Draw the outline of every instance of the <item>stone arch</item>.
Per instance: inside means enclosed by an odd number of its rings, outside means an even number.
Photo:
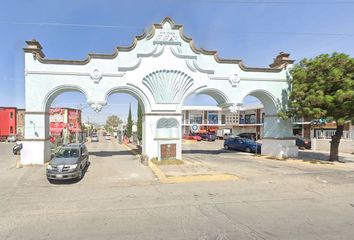
[[[265,113],[268,115],[276,115],[278,110],[277,103],[276,99],[273,94],[266,90],[262,89],[255,89],[257,90],[253,90],[242,96],[242,100],[247,96],[251,96],[255,97],[261,101],[264,107]]]
[[[86,90],[80,86],[76,85],[69,85],[65,84],[63,85],[57,86],[48,91],[46,95],[43,100],[42,104],[42,108],[44,112],[47,112],[49,109],[51,104],[56,97],[65,92],[79,92],[83,94],[86,98],[87,101],[88,97],[88,94]]]
[[[109,89],[106,93],[104,99],[105,99],[105,103],[107,103],[109,96],[115,93],[125,93],[130,95],[134,97],[138,100],[139,103],[141,103],[142,110],[144,113],[150,111],[151,108],[151,104],[148,97],[147,97],[145,93],[138,88],[132,85],[127,85],[129,86],[116,86]]]
[[[230,99],[229,98],[225,93],[220,90],[215,88],[210,88],[202,87],[184,96],[183,101],[182,99],[181,104],[185,104],[184,103],[191,95],[196,94],[203,94],[207,95],[211,97],[220,105],[228,103],[230,103]]]
[[[274,149],[265,153],[276,156],[291,152],[290,148],[294,146],[293,142],[288,141],[290,124],[277,118],[278,100],[282,99],[282,91],[286,91],[288,83],[288,72],[293,62],[286,53],[280,53],[270,68],[255,68],[245,67],[240,60],[219,58],[216,51],[212,51],[196,48],[192,39],[184,35],[182,25],[177,25],[170,18],[166,18],[159,24],[155,24],[146,32],[139,36],[135,37],[133,43],[127,47],[117,47],[113,54],[91,54],[84,60],[47,59],[39,42],[35,40],[27,41],[27,46],[24,50],[25,54],[26,112],[25,123],[26,139],[21,156],[21,162],[28,164],[38,163],[43,164],[48,158],[48,139],[44,130],[34,132],[32,126],[34,122],[39,129],[44,129],[47,124],[47,110],[55,97],[66,91],[77,91],[84,94],[88,103],[95,111],[99,111],[107,102],[108,97],[115,92],[127,93],[137,98],[142,104],[143,112],[143,146],[150,146],[143,149],[143,153],[149,157],[160,156],[160,146],[174,144],[176,148],[176,159],[182,156],[180,130],[178,138],[161,139],[155,138],[157,122],[160,118],[176,118],[179,124],[178,129],[182,126],[181,106],[191,94],[205,94],[213,98],[224,109],[229,107],[232,111],[244,96],[249,95],[255,96],[263,102],[268,116],[269,136],[269,145]],[[274,148],[274,142],[281,147]]]
[[[286,157],[292,157],[297,156],[298,152],[295,142],[292,136],[292,125],[291,121],[282,119],[278,117],[278,111],[279,107],[278,100],[272,93],[264,89],[255,89],[242,96],[242,99],[248,95],[253,96],[259,99],[263,103],[265,113],[263,127],[263,136],[261,152],[264,155],[276,156],[281,158]]]

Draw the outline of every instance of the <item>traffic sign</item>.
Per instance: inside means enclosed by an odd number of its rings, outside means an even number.
[[[191,130],[194,132],[198,131],[199,129],[198,125],[194,124],[191,126]]]

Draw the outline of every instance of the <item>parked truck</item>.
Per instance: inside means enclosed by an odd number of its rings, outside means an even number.
[[[233,129],[224,128],[226,129],[221,129],[217,130],[217,134],[216,135],[218,139],[227,139],[230,134],[231,136],[232,130]]]

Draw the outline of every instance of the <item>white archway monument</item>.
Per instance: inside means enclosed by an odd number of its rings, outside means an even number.
[[[280,53],[269,68],[256,68],[244,66],[241,60],[220,59],[216,52],[197,48],[192,39],[184,35],[182,25],[176,24],[167,16],[161,23],[152,25],[150,29],[139,36],[135,37],[130,47],[117,47],[113,54],[89,54],[85,60],[68,60],[46,59],[39,42],[35,40],[27,41],[27,46],[24,50],[25,54],[25,99],[26,103],[25,124],[25,138],[21,155],[21,164],[43,164],[50,159],[49,128],[49,108],[55,97],[66,91],[78,91],[84,94],[88,103],[96,112],[106,105],[109,95],[118,92],[124,92],[136,97],[143,107],[143,153],[149,158],[162,158],[165,153],[162,149],[170,149],[177,159],[182,159],[181,135],[182,105],[185,99],[192,94],[199,93],[207,94],[214,98],[220,106],[231,111],[235,111],[246,95],[252,95],[261,100],[265,108],[264,136],[262,150],[262,154],[279,157],[290,157],[297,156],[297,148],[292,137],[292,126],[290,122],[278,118],[277,113],[282,104],[287,100],[287,94],[289,87],[289,70],[293,62],[286,53]]]

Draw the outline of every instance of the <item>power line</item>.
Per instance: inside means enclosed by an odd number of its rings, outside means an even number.
[[[4,24],[21,25],[31,25],[50,26],[69,27],[73,27],[100,28],[107,28],[126,29],[138,29],[143,30],[143,28],[139,27],[132,26],[114,25],[106,25],[90,24],[86,24],[68,23],[48,22],[25,22],[5,21],[0,21],[0,24]]]
[[[349,37],[353,37],[354,35],[354,33],[332,33],[326,32],[328,33],[314,32],[246,32],[244,33],[255,34],[263,34],[286,35],[302,35],[319,36],[330,36]]]
[[[5,24],[26,25],[51,26],[72,27],[83,27],[90,28],[88,27],[99,28],[106,28],[127,29],[137,29],[144,30],[141,28],[132,26],[116,25],[96,25],[98,24],[93,25],[87,24],[65,23],[59,23],[51,22],[53,23],[43,22],[16,22],[4,21],[0,21],[0,24]],[[342,33],[322,32],[324,33],[318,32],[271,32],[262,31],[258,32],[240,32],[236,33],[239,35],[244,34],[253,34],[274,35],[292,35],[313,36],[324,36],[345,37],[354,37],[354,33]],[[354,2],[351,3],[354,4]]]

